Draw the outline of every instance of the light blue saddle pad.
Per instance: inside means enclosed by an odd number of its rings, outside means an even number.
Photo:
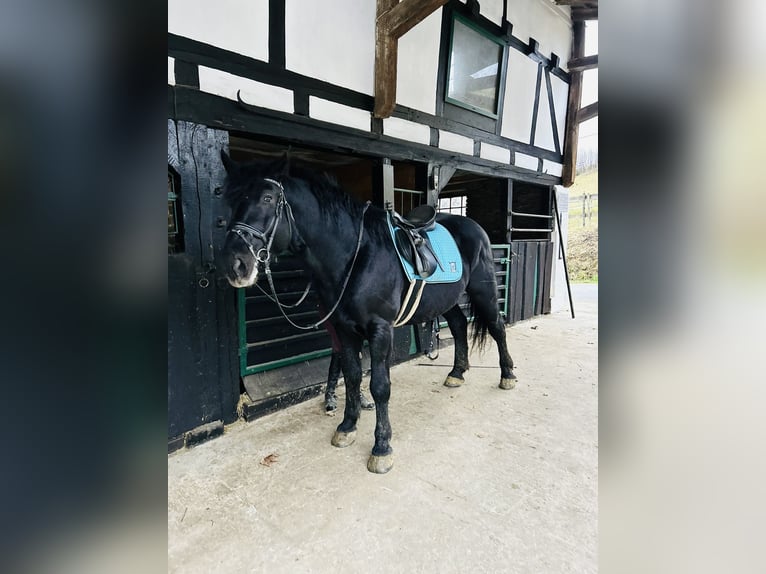
[[[406,275],[410,282],[414,279],[423,280],[427,283],[453,283],[458,281],[462,278],[463,267],[461,255],[453,238],[446,228],[437,223],[433,230],[426,232],[440,264],[432,275],[425,279],[415,273],[413,266],[403,258],[396,247],[396,242],[394,236],[395,229],[389,217],[388,224],[393,244]]]

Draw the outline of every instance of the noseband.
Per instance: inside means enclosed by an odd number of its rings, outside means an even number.
[[[283,186],[279,181],[267,178],[264,178],[265,181],[275,186],[279,189],[275,216],[270,222],[266,229],[262,231],[243,222],[235,222],[228,231],[228,233],[234,233],[242,239],[253,256],[257,264],[260,263],[265,264],[269,262],[271,255],[271,249],[273,241],[284,211],[286,208],[288,215],[288,223],[290,227],[290,235],[292,239],[293,223],[293,217],[291,208],[286,200]],[[264,246],[256,252],[253,247],[252,240],[248,238],[248,235],[263,242]]]

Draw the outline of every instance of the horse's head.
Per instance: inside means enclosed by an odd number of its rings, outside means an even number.
[[[222,262],[225,275],[232,286],[239,288],[253,286],[257,281],[259,264],[264,263],[271,257],[284,251],[289,247],[292,235],[292,215],[284,197],[284,189],[281,181],[284,177],[286,169],[286,158],[267,164],[237,164],[222,149],[221,156],[227,175],[223,194],[232,209],[222,254]]]

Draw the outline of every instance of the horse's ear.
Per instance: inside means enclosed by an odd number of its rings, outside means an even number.
[[[284,153],[280,159],[276,160],[272,166],[272,169],[275,175],[281,178],[289,175],[290,162],[289,155],[289,150],[284,152]]]
[[[224,149],[221,149],[220,155],[225,169],[228,175],[233,175],[239,171],[239,165],[231,159]]]

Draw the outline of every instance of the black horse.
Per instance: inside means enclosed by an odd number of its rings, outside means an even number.
[[[234,287],[241,288],[255,285],[262,267],[271,284],[269,262],[271,257],[287,251],[299,256],[311,273],[322,307],[328,311],[326,320],[331,323],[341,343],[341,362],[346,388],[344,417],[330,442],[337,447],[346,447],[354,443],[357,421],[360,415],[361,351],[364,339],[368,340],[371,360],[371,390],[376,410],[375,443],[367,465],[368,470],[375,473],[387,473],[393,465],[388,408],[394,320],[399,312],[408,283],[393,245],[384,210],[370,205],[363,205],[341,191],[331,178],[308,171],[291,169],[288,176],[285,158],[271,163],[237,164],[223,150],[221,154],[227,176],[224,193],[233,210],[222,255],[226,277]],[[426,284],[419,306],[407,323],[418,324],[443,314],[453,335],[455,347],[454,365],[444,384],[453,388],[464,383],[463,374],[468,368],[467,320],[457,303],[462,293],[467,291],[474,320],[473,345],[483,347],[489,333],[498,345],[501,376],[499,387],[506,390],[514,387],[513,363],[507,349],[504,325],[498,311],[495,271],[489,238],[477,223],[464,217],[440,213],[437,219],[454,237],[463,259],[463,276],[456,284]]]

